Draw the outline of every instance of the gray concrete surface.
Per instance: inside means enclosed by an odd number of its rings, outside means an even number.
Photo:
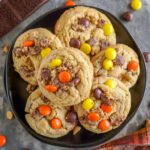
[[[6,56],[0,49],[0,106],[0,133],[4,134],[8,137],[7,144],[4,148],[1,148],[1,150],[21,150],[24,148],[28,148],[32,150],[51,150],[66,149],[45,144],[37,140],[27,133],[25,130],[16,119],[12,121],[6,119],[6,110],[10,110],[10,106],[5,98],[3,99],[4,92],[2,82],[3,81],[2,76],[2,71],[4,67],[4,63]],[[124,22],[123,23],[129,31],[134,38],[143,53],[145,51],[150,51],[150,0],[143,0],[143,6],[141,10],[134,13],[134,17],[133,21],[128,23]],[[125,127],[115,138],[117,138],[133,132],[141,127],[144,123],[146,119],[150,118],[150,66],[150,62],[147,66],[147,85],[145,95],[142,103],[138,111],[131,121]],[[15,28],[1,39],[0,40],[0,47],[5,43],[11,43],[14,38],[21,32],[19,31],[41,15],[50,10],[63,5],[66,0],[49,0],[49,2],[43,6],[32,15]],[[84,4],[101,8],[106,10],[110,12],[118,18],[124,11],[129,10],[128,5],[131,0],[76,0],[76,4]]]

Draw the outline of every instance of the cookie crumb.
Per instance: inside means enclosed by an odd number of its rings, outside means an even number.
[[[8,44],[4,44],[2,48],[3,52],[6,54],[7,54],[9,49],[9,45]]]
[[[27,92],[30,93],[35,90],[36,86],[37,85],[34,85],[28,84],[26,88]]]
[[[11,111],[7,111],[6,115],[7,119],[12,120],[14,117],[13,112]]]
[[[76,135],[79,131],[80,133],[81,127],[80,126],[76,126],[73,130],[73,135]]]

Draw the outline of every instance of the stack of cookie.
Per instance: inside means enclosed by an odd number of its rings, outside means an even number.
[[[134,50],[123,44],[116,44],[116,35],[113,26],[108,18],[100,12],[92,8],[80,6],[78,6],[65,11],[59,18],[55,26],[55,35],[48,30],[43,28],[38,28],[29,30],[19,36],[14,46],[13,53],[14,68],[24,80],[33,85],[37,85],[37,89],[31,93],[27,101],[25,110],[26,112],[26,119],[31,128],[41,135],[53,138],[61,137],[65,135],[75,128],[79,122],[86,129],[97,134],[107,132],[120,126],[126,118],[131,108],[131,96],[129,90],[136,82],[138,78],[140,70],[138,57]]]

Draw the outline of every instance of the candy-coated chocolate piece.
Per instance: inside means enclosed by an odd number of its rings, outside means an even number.
[[[114,29],[112,25],[109,23],[105,23],[103,26],[103,30],[105,35],[108,36],[113,34],[114,33]]]
[[[50,115],[52,110],[51,109],[48,105],[42,105],[38,107],[39,113],[43,116],[45,116]]]
[[[105,83],[105,85],[110,86],[108,87],[112,89],[116,87],[117,83],[112,79],[108,79]]]
[[[71,38],[70,43],[69,43],[71,47],[78,48],[79,50],[81,43],[78,39],[74,38]]]
[[[105,57],[111,60],[114,60],[116,58],[117,54],[116,50],[114,48],[108,47],[107,49],[106,47],[105,53]]]
[[[62,60],[58,58],[54,59],[50,62],[50,67],[52,70],[52,68],[60,66],[62,64]]]
[[[91,99],[89,98],[85,100],[84,100],[82,104],[83,109],[87,110],[91,110],[89,109],[93,108],[94,104],[94,101]]]
[[[75,2],[72,0],[68,0],[65,4],[65,6],[75,6]]]
[[[23,42],[23,47],[30,47],[35,45],[33,44],[35,44],[33,40],[28,40]]]
[[[87,28],[90,24],[89,20],[86,18],[80,18],[78,23],[81,25],[82,25]]]
[[[91,52],[91,46],[87,43],[83,43],[80,48],[80,50],[84,52],[86,54],[90,54]]]
[[[67,113],[66,118],[65,118],[67,122],[74,123],[75,125],[78,121],[78,120],[76,112],[72,111],[71,111]]]
[[[99,122],[98,127],[100,130],[104,131],[109,130],[109,129],[111,125],[109,121],[107,120],[103,120]]]
[[[71,74],[67,71],[63,71],[59,73],[58,77],[59,81],[63,83],[67,83],[71,81]]]
[[[106,59],[103,61],[103,67],[105,70],[109,70],[112,69],[113,65],[113,64],[112,60]]]
[[[138,67],[138,63],[136,61],[132,60],[128,63],[127,69],[128,67],[128,71],[137,71]]]
[[[48,48],[45,48],[41,50],[41,54],[42,58],[44,58],[48,55],[50,54],[51,50],[51,49],[47,47]]]
[[[131,8],[135,10],[140,10],[142,6],[142,4],[141,0],[132,0],[131,4]]]
[[[105,112],[110,113],[112,111],[112,107],[110,105],[106,104],[101,104],[100,108]]]
[[[88,114],[88,120],[89,120],[93,122],[95,122],[99,120],[100,119],[100,115],[99,114],[95,112],[92,112]]]
[[[102,94],[102,93],[101,89],[97,88],[94,90],[94,96],[96,99],[100,99]]]
[[[7,138],[6,140],[6,136],[2,135],[0,135],[0,147],[1,147],[5,146],[6,142]]]
[[[60,119],[58,118],[53,118],[50,122],[51,127],[54,129],[60,129],[62,127],[62,123]]]
[[[45,88],[47,91],[52,92],[56,92],[58,88],[57,87],[56,85],[46,85]]]
[[[123,15],[123,19],[126,21],[132,21],[133,19],[133,13],[129,11],[125,12]]]

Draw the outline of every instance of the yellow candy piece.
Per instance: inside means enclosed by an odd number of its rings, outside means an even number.
[[[50,62],[50,68],[52,68],[60,66],[62,64],[62,60],[58,58],[54,59]]]
[[[89,109],[93,108],[94,104],[94,101],[91,99],[89,98],[85,100],[84,100],[82,104],[83,109],[87,110],[91,110]]]
[[[142,6],[142,4],[141,0],[132,0],[131,4],[131,8],[135,10],[140,10]]]
[[[112,25],[109,23],[105,23],[103,26],[103,30],[105,35],[108,36],[114,33],[114,29]]]
[[[41,50],[41,54],[42,58],[44,58],[48,55],[50,54],[51,50],[50,48],[45,48]]]
[[[80,48],[80,50],[84,52],[86,54],[90,54],[91,50],[91,46],[87,43],[83,43]]]
[[[112,89],[116,87],[117,83],[113,80],[112,79],[108,79],[104,84],[108,86],[110,87],[108,88],[112,88]]]
[[[110,47],[108,47],[105,51],[105,57],[111,60],[114,60],[116,58],[117,54],[115,49]]]
[[[103,67],[105,70],[109,70],[113,67],[113,63],[112,60],[106,59],[103,61]]]

